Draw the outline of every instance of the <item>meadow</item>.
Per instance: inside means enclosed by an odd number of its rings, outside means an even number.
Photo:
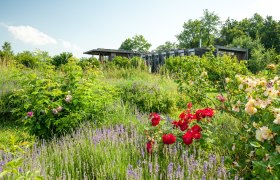
[[[29,67],[12,60],[7,63],[2,63],[0,67],[0,111],[1,115],[0,134],[0,179],[265,179],[280,179],[280,135],[280,118],[279,65],[270,65],[263,71],[253,75],[247,68],[246,64],[228,56],[214,57],[209,53],[202,57],[190,56],[169,58],[157,73],[150,73],[149,68],[141,58],[126,59],[119,57],[102,65],[95,59],[86,59],[82,61],[72,57],[66,62],[57,66],[43,60]]]

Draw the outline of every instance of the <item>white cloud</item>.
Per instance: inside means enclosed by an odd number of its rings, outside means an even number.
[[[68,50],[79,51],[81,51],[81,48],[77,45],[64,40],[61,40],[61,43],[63,47],[64,48]]]
[[[7,26],[8,30],[14,37],[15,38],[20,40],[26,43],[34,45],[42,45],[53,44],[57,44],[57,40],[44,33],[30,26]]]

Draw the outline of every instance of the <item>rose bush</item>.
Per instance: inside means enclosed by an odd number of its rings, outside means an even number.
[[[235,75],[235,78],[230,79],[226,79],[227,100],[220,109],[230,113],[239,119],[243,120],[244,127],[238,134],[243,137],[241,141],[237,141],[239,147],[243,143],[243,149],[246,149],[247,155],[242,161],[251,163],[240,163],[241,167],[240,168],[245,172],[252,171],[250,178],[265,178],[278,176],[280,172],[280,129],[279,121],[280,113],[280,81],[278,75],[271,79],[263,77]]]
[[[202,134],[203,127],[208,125],[206,124],[211,121],[211,119],[214,115],[214,109],[210,108],[198,109],[192,113],[192,103],[188,103],[188,108],[179,115],[179,120],[169,121],[167,119],[163,119],[160,115],[154,112],[150,114],[149,119],[149,126],[145,127],[145,131],[148,141],[146,144],[146,149],[149,154],[155,151],[161,151],[164,145],[170,145],[175,143],[179,143],[189,145],[196,141],[200,140],[203,136],[207,137],[207,132]]]

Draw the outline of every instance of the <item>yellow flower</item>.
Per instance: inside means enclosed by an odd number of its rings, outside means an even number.
[[[276,150],[280,155],[280,145],[276,145]]]
[[[274,70],[276,67],[276,65],[274,64],[269,64],[267,67],[267,69]]]

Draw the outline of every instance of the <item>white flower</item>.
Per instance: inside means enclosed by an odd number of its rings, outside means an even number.
[[[225,78],[225,82],[228,83],[230,82],[230,78]]]
[[[263,142],[264,140],[262,136],[262,134],[261,130],[257,129],[259,130],[256,130],[256,139],[259,141]]]
[[[278,114],[277,113],[276,118],[273,122],[273,123],[278,124],[280,124],[280,114]]]
[[[256,130],[256,139],[262,142],[265,140],[269,140],[273,138],[274,136],[273,132],[267,127],[265,126],[261,127],[260,129]]]
[[[274,136],[274,135],[270,129],[268,127],[264,126],[260,128],[262,135],[263,139],[269,140],[273,138]]]
[[[68,104],[72,99],[72,96],[71,95],[67,95],[65,99],[65,100]]]
[[[240,90],[244,89],[243,88],[243,84],[240,84],[239,87]]]
[[[254,106],[256,101],[253,99],[249,99],[249,100],[245,106],[245,110],[249,115],[253,115],[253,114],[257,113],[257,110]]]

